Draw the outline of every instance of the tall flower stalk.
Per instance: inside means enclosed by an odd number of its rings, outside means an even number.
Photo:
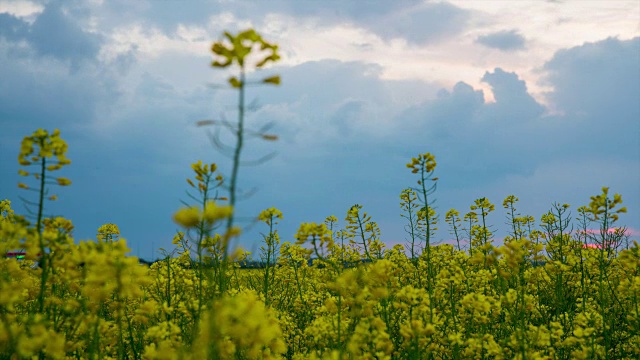
[[[435,210],[430,206],[434,203],[429,197],[435,192],[438,178],[432,176],[436,166],[435,156],[428,152],[411,159],[411,162],[406,164],[407,168],[411,169],[412,173],[419,174],[420,179],[417,182],[419,187],[413,190],[417,191],[419,200],[424,204],[421,210],[424,215],[425,223],[424,232],[426,261],[427,263],[427,289],[429,294],[430,306],[430,318],[432,318],[434,306],[432,301],[433,297],[435,271],[432,259],[432,239],[436,221]]]
[[[27,184],[19,183],[19,187],[26,190],[32,190],[38,193],[38,199],[36,203],[24,199],[31,216],[35,215],[36,224],[37,248],[40,256],[41,278],[38,300],[38,309],[41,314],[44,308],[47,278],[50,270],[48,253],[43,234],[43,222],[45,198],[48,193],[47,185],[54,185],[67,186],[72,183],[69,179],[62,177],[53,178],[47,173],[59,170],[64,166],[68,165],[72,162],[66,157],[68,145],[60,136],[60,131],[56,128],[51,135],[46,130],[38,129],[31,135],[23,139],[18,159],[19,165],[28,166],[34,165],[40,167],[37,171],[32,173],[22,169],[17,172],[22,176],[28,176],[33,175],[38,182],[38,186],[32,189]],[[29,207],[31,205],[37,206],[37,211],[34,215]],[[52,201],[57,199],[57,195],[52,195],[47,198]],[[51,159],[55,156],[56,160]]]
[[[609,198],[608,187],[602,187],[602,194],[596,196],[592,196],[587,212],[591,221],[599,224],[599,233],[591,237],[599,249],[598,263],[599,267],[598,290],[598,300],[600,307],[600,314],[602,318],[609,320],[603,325],[602,334],[604,341],[605,353],[609,359],[609,352],[615,342],[613,335],[619,326],[614,320],[617,316],[622,316],[622,314],[615,314],[612,302],[616,292],[614,285],[610,283],[609,278],[612,263],[626,233],[626,228],[614,228],[615,223],[619,220],[619,214],[628,212],[626,207],[618,207],[622,202],[622,198],[620,194],[614,194],[613,199]]]
[[[237,116],[237,123],[232,123],[225,120],[205,120],[197,122],[199,126],[212,125],[220,125],[228,129],[235,138],[235,145],[227,146],[217,137],[212,137],[214,144],[226,155],[232,159],[232,166],[227,186],[229,193],[229,204],[234,210],[238,197],[238,176],[242,152],[247,135],[257,136],[265,140],[277,140],[276,136],[267,134],[262,131],[249,131],[245,129],[246,97],[246,87],[263,84],[280,85],[280,76],[272,76],[256,81],[247,81],[247,75],[251,68],[248,59],[253,55],[258,58],[252,67],[260,69],[269,64],[277,62],[280,58],[277,45],[267,42],[253,28],[234,35],[228,32],[224,33],[225,40],[215,42],[211,48],[215,58],[211,65],[216,68],[223,68],[232,67],[236,68],[236,74],[228,78],[228,83],[233,89],[238,91]],[[235,220],[235,210],[226,219],[226,230],[223,238],[227,241],[223,242],[221,268],[218,274],[222,292],[226,291],[226,281],[222,278],[225,276],[229,253],[228,240],[231,234],[239,235],[239,229],[234,228]],[[267,160],[268,156],[259,161]]]

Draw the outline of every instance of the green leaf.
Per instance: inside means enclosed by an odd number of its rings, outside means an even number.
[[[263,83],[278,85],[280,85],[281,81],[281,79],[279,75],[274,76],[263,79]]]
[[[243,85],[241,81],[239,81],[235,76],[230,78],[229,78],[228,82],[230,83],[232,87],[236,88],[240,88]]]

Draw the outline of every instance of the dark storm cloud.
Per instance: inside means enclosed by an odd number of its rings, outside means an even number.
[[[5,125],[20,128],[21,132],[36,127],[50,128],[57,127],[83,131],[98,118],[108,116],[108,109],[105,105],[114,103],[119,95],[118,81],[133,61],[127,54],[116,58],[109,63],[100,63],[96,57],[104,40],[100,35],[83,30],[78,19],[88,17],[87,9],[82,2],[68,2],[52,1],[45,4],[44,10],[37,16],[32,24],[8,14],[0,14],[0,61],[3,65],[0,69],[0,114]]]
[[[376,76],[367,75],[367,73],[375,73],[380,70],[380,66],[355,62],[343,62],[335,60],[323,60],[321,61],[308,62],[288,68],[283,68],[279,71],[275,69],[281,76],[283,80],[282,85],[276,89],[263,87],[251,91],[252,97],[254,96],[262,102],[272,104],[280,104],[288,108],[291,114],[295,114],[297,121],[288,125],[284,130],[292,136],[306,126],[322,128],[327,126],[332,119],[340,118],[340,114],[347,110],[344,106],[349,107],[348,102],[353,102],[350,113],[352,117],[355,112],[362,110],[362,105],[356,105],[360,101],[384,98],[384,90]],[[342,123],[339,125],[346,129],[354,124]],[[263,111],[260,116],[269,116]]]
[[[320,1],[291,1],[278,0],[274,1],[212,1],[203,3],[202,7],[186,6],[180,1],[150,1],[138,3],[134,6],[118,1],[101,5],[104,10],[111,14],[107,21],[116,24],[122,22],[119,15],[125,7],[128,14],[135,13],[147,24],[151,24],[169,33],[175,31],[177,24],[204,24],[211,16],[230,12],[239,20],[251,19],[258,28],[266,26],[260,22],[269,14],[283,14],[299,19],[312,19],[319,27],[350,24],[367,30],[386,40],[403,39],[412,44],[421,45],[432,43],[442,39],[455,36],[465,30],[471,16],[470,12],[446,2],[430,2],[418,0],[388,1],[365,0],[361,1],[328,0]],[[224,30],[237,31],[242,29],[229,28]]]
[[[93,120],[97,106],[104,101],[108,101],[116,95],[114,80],[104,76],[105,69],[98,71],[91,67],[83,68],[70,75],[66,66],[55,59],[41,59],[36,52],[23,53],[23,57],[15,58],[12,46],[7,46],[4,50],[0,50],[0,61],[3,65],[0,69],[0,77],[2,81],[0,88],[0,113],[5,123],[26,124],[30,127],[51,124],[58,124],[58,126],[77,126],[81,127]]]
[[[357,117],[362,115],[364,109],[368,104],[362,100],[346,100],[345,102],[338,105],[336,110],[333,113],[330,119],[329,123],[336,127],[340,133],[346,136],[352,135],[351,124]]]
[[[368,29],[385,39],[402,38],[413,44],[422,45],[432,43],[439,40],[456,36],[466,29],[467,23],[470,17],[469,12],[448,3],[441,2],[439,3],[423,3],[417,6],[388,14],[382,14],[378,17],[373,18],[364,24]]]
[[[339,19],[330,19],[329,16],[341,18],[356,18],[361,17],[365,18],[381,16],[402,9],[410,8],[423,2],[422,0],[379,1],[377,0],[364,0],[355,2],[349,1],[335,0],[321,1],[323,0],[300,1],[293,1],[277,0],[269,2],[266,6],[260,7],[261,11],[274,11],[310,17],[327,17],[327,21],[335,21]],[[244,8],[247,11],[249,6],[253,5],[246,2],[243,3],[248,6]],[[237,2],[241,4],[244,2]]]
[[[547,83],[555,89],[547,95],[547,99],[558,110],[564,114],[562,119],[573,124],[572,134],[574,139],[581,139],[575,143],[576,148],[588,154],[609,153],[622,158],[637,160],[640,153],[640,78],[640,38],[625,40],[611,38],[597,42],[587,44],[557,52],[551,60],[542,67],[547,73]]]
[[[83,30],[79,25],[71,10],[63,9],[61,2],[51,2],[45,6],[43,12],[38,15],[33,25],[7,13],[0,14],[0,37],[12,42],[26,41],[39,56],[51,56],[57,59],[69,61],[73,70],[77,70],[81,61],[88,60],[94,60],[100,48],[102,40],[100,36]],[[75,8],[74,12],[82,12],[81,9]]]
[[[500,121],[504,121],[515,122],[537,118],[544,112],[544,107],[538,103],[528,92],[525,82],[519,79],[517,74],[511,72],[507,72],[497,67],[493,73],[486,72],[481,81],[490,84],[496,103],[487,105],[486,115]]]
[[[481,92],[464,83],[458,83],[451,91],[442,90],[439,97],[407,111],[398,117],[398,121],[413,127],[413,131],[405,134],[404,144],[427,142],[430,149],[441,161],[441,179],[446,179],[447,185],[441,188],[446,191],[469,190],[469,181],[473,181],[480,196],[483,188],[506,196],[505,190],[491,184],[507,184],[509,189],[526,184],[526,189],[520,190],[540,197],[546,194],[559,197],[548,201],[565,201],[578,206],[589,200],[587,195],[597,194],[601,186],[612,186],[623,195],[631,214],[640,211],[640,193],[638,173],[640,166],[640,108],[639,38],[629,40],[609,39],[594,43],[590,43],[557,52],[542,68],[548,72],[546,85],[554,89],[546,95],[549,102],[562,113],[549,115],[547,109],[530,95],[525,84],[517,75],[498,68],[485,74],[482,80],[491,86],[496,103],[484,103]]]
[[[551,60],[544,65],[543,69],[548,73],[547,82],[553,86],[554,91],[548,94],[548,99],[561,110],[571,114],[588,114],[592,116],[607,116],[607,120],[617,123],[621,120],[633,118],[640,119],[640,104],[637,97],[640,89],[640,36],[630,40],[620,40],[612,38],[593,43],[587,43],[581,46],[558,51]]]
[[[266,70],[282,74],[282,87],[251,88],[246,97],[267,105],[248,115],[246,126],[253,128],[274,120],[278,143],[249,143],[242,157],[249,160],[275,150],[279,155],[264,165],[241,168],[240,185],[246,191],[257,185],[257,195],[237,205],[241,216],[253,216],[261,209],[275,205],[285,213],[281,227],[282,238],[290,241],[300,221],[321,221],[332,213],[342,219],[351,204],[362,203],[375,220],[392,227],[381,228],[386,241],[400,227],[398,193],[416,180],[404,166],[415,155],[429,151],[438,159],[438,210],[441,214],[456,203],[470,204],[476,196],[489,196],[499,204],[498,192],[484,192],[508,177],[520,179],[517,193],[548,195],[556,176],[568,190],[568,198],[556,199],[574,204],[571,191],[597,185],[608,185],[615,177],[626,202],[640,204],[636,178],[590,168],[594,164],[610,164],[609,170],[638,164],[638,85],[638,39],[627,41],[611,39],[562,51],[544,66],[552,92],[546,98],[565,114],[549,116],[542,105],[533,98],[517,74],[496,67],[481,78],[491,87],[496,103],[485,103],[482,91],[462,82],[433,96],[440,86],[414,81],[390,81],[379,78],[383,68],[374,64],[325,60]],[[1,189],[11,189],[2,195],[17,200],[15,161],[20,139],[38,127],[60,127],[70,146],[72,188],[61,199],[62,213],[73,219],[82,238],[93,237],[98,226],[106,222],[117,222],[130,244],[169,246],[175,227],[170,218],[185,190],[190,163],[200,159],[229,165],[225,158],[210,147],[204,130],[193,126],[194,121],[225,113],[232,120],[236,93],[199,88],[185,91],[168,79],[167,63],[174,70],[189,63],[160,53],[156,68],[138,66],[131,52],[121,60],[132,69],[125,80],[120,72],[93,62],[101,38],[79,31],[72,13],[48,6],[39,24],[31,25],[8,15],[0,16],[0,80],[0,140]],[[364,4],[354,1],[240,2],[223,3],[239,18],[263,19],[268,11],[318,19],[319,27],[348,22],[372,31],[385,39],[403,38],[421,45],[455,34],[466,26],[466,12],[446,3],[375,1]],[[223,9],[222,3],[210,2],[211,12],[187,6],[181,1],[136,2],[127,18],[143,25],[161,23],[170,34],[181,21],[199,25]],[[47,47],[45,30],[60,25],[64,31],[47,37],[61,48]],[[243,242],[250,244],[261,237],[256,232],[243,235]],[[123,0],[113,14],[129,9]],[[67,63],[77,61],[78,69],[70,72]],[[18,43],[25,40],[32,46],[24,51]],[[77,50],[63,35],[79,41]],[[401,101],[412,97],[416,107]],[[126,83],[125,95],[117,92]],[[101,26],[111,23],[99,18]],[[175,79],[186,75],[176,71]],[[107,9],[113,1],[100,6]]]
[[[465,29],[470,16],[470,12],[445,2],[429,2],[417,0],[395,1],[335,1],[313,1],[275,2],[276,5],[263,11],[279,12],[292,15],[313,18],[323,25],[334,25],[350,23],[368,30],[386,40],[397,39],[404,39],[413,44],[422,45],[457,35]]]
[[[536,206],[524,212],[537,216],[547,210],[552,201],[568,202],[576,206],[582,205],[604,185],[624,195],[625,204],[640,204],[637,171],[619,173],[631,165],[638,168],[638,118],[635,111],[640,92],[631,81],[638,78],[636,55],[637,41],[610,40],[560,51],[543,68],[550,72],[547,85],[555,90],[546,96],[565,114],[549,115],[548,110],[531,95],[526,84],[516,73],[500,68],[485,73],[481,79],[491,87],[496,102],[485,102],[483,92],[463,82],[439,92],[437,97],[408,108],[395,104],[386,80],[381,80],[374,65],[333,61],[310,62],[282,70],[283,86],[277,90],[269,89],[259,95],[266,103],[279,105],[259,112],[257,116],[275,120],[284,141],[275,145],[280,155],[263,168],[247,170],[247,179],[271,179],[252,204],[279,206],[293,224],[305,221],[322,221],[323,217],[332,213],[338,215],[355,202],[363,203],[376,219],[392,219],[397,218],[397,194],[404,187],[414,183],[404,171],[404,164],[419,153],[432,152],[438,160],[437,176],[441,179],[438,193],[440,213],[459,203],[467,207],[476,197],[487,196],[497,204],[511,191]],[[381,134],[367,134],[367,128],[383,126],[383,119],[365,121],[378,108],[391,109],[392,126]],[[314,142],[286,141],[287,137],[302,138],[303,133]],[[298,194],[295,202],[277,194]],[[606,97],[597,86],[604,86],[611,95]],[[569,94],[585,97],[581,100],[571,99]],[[326,128],[339,129],[339,137]],[[295,177],[285,175],[294,168]],[[432,92],[426,87],[413,90]],[[283,236],[296,230],[283,230]],[[616,121],[614,130],[608,121]],[[317,214],[315,219],[303,214]],[[583,108],[577,105],[590,101]]]
[[[8,14],[0,14],[0,79],[0,119],[2,126],[0,136],[3,155],[11,154],[22,138],[38,128],[52,130],[57,127],[67,136],[86,134],[95,123],[109,116],[110,107],[119,97],[119,80],[118,61],[108,64],[98,63],[96,56],[100,43],[98,37],[81,30],[73,16],[73,11],[63,11],[58,4],[51,2],[38,17],[32,25]],[[13,162],[13,158],[0,160],[8,165]]]
[[[524,37],[517,32],[517,30],[511,30],[507,31],[500,31],[485,35],[479,36],[476,40],[476,42],[482,45],[492,48],[498,49],[504,51],[510,51],[524,49],[526,41]]]
[[[52,2],[46,6],[44,10],[38,17],[30,29],[29,36],[29,41],[40,54],[45,55],[50,55],[60,59],[71,60],[75,67],[78,62],[82,60],[95,58],[99,50],[101,41],[99,36],[85,31],[79,26],[76,19],[64,13],[60,4],[56,2]]]
[[[442,88],[437,94],[437,98],[419,105],[411,107],[398,116],[398,122],[406,124],[407,127],[420,127],[419,132],[424,134],[426,138],[437,138],[441,141],[451,140],[457,138],[451,128],[457,128],[461,130],[474,119],[481,110],[484,105],[484,96],[482,90],[475,90],[469,85],[463,82],[458,82],[451,91]]]
[[[26,22],[10,14],[6,13],[0,13],[0,36],[10,41],[23,40],[28,36],[29,24]]]
[[[531,150],[530,161],[535,163],[547,161],[548,157],[563,152],[570,154],[596,155],[604,153],[615,154],[624,158],[637,158],[640,147],[640,104],[638,100],[640,96],[640,38],[625,41],[609,39],[560,51],[542,67],[547,73],[546,84],[554,89],[545,96],[560,114],[548,115],[546,109],[530,95],[524,82],[514,73],[498,68],[485,74],[481,80],[490,85],[495,98],[495,103],[485,103],[480,92],[463,83],[457,84],[452,91],[443,90],[438,98],[412,108],[399,117],[399,121],[416,123],[435,141],[457,139],[456,143],[465,144],[482,152],[489,148],[506,155],[520,141]],[[502,140],[480,146],[477,141],[493,138]],[[505,144],[504,148],[497,148],[499,143]],[[510,165],[504,167],[505,172],[511,169]]]
[[[404,135],[410,138],[407,142],[419,141],[428,142],[430,147],[457,177],[450,178],[450,186],[459,187],[467,186],[470,178],[479,186],[490,183],[507,174],[527,174],[531,172],[532,163],[523,161],[537,146],[533,136],[530,122],[538,119],[544,108],[530,96],[523,81],[515,74],[497,68],[492,72],[487,72],[482,79],[490,85],[495,97],[495,103],[485,103],[483,91],[474,89],[464,82],[457,83],[451,91],[443,89],[437,98],[411,108],[398,116],[398,121],[414,130]]]
[[[504,127],[512,127],[530,120],[539,118],[545,109],[528,92],[524,81],[519,79],[516,73],[507,72],[500,68],[496,68],[493,72],[486,72],[482,80],[490,85],[495,98],[495,103],[485,103],[483,90],[476,90],[471,86],[463,82],[457,83],[451,91],[444,89],[440,90],[436,99],[430,100],[409,109],[399,117],[410,119],[402,121],[414,121],[430,128],[435,129],[440,136],[447,137],[454,133],[458,134],[465,128],[476,126],[479,128],[471,132],[480,135],[476,131],[489,124]]]
[[[379,77],[382,68],[378,65],[360,62],[343,62],[335,60],[324,60],[304,63],[296,66],[272,70],[281,75],[283,81],[281,86],[277,88],[262,87],[251,89],[247,95],[249,99],[257,98],[262,103],[271,105],[259,111],[255,117],[266,121],[275,121],[285,141],[290,141],[301,145],[302,139],[329,140],[343,139],[351,137],[361,137],[363,132],[376,132],[378,128],[388,121],[407,105],[393,98],[412,98],[426,99],[436,92],[436,85],[417,81],[382,81]],[[256,73],[251,76],[259,77]]]

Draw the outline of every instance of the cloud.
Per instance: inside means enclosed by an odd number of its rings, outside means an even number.
[[[520,50],[524,48],[526,40],[523,36],[519,34],[517,30],[510,30],[508,31],[504,30],[485,35],[480,36],[476,39],[476,43],[486,46],[486,47],[498,49],[504,51],[509,51]]]
[[[484,96],[482,90],[475,90],[469,85],[463,82],[458,82],[451,91],[442,88],[438,93],[437,99],[427,101],[419,105],[411,107],[399,116],[399,121],[407,122],[412,121],[424,124],[423,126],[430,128],[430,136],[437,137],[441,139],[451,139],[454,133],[453,129],[471,123],[481,109],[484,105]]]
[[[404,165],[419,153],[432,152],[438,160],[438,211],[443,214],[449,207],[467,208],[474,198],[485,196],[498,205],[508,189],[523,199],[533,197],[542,204],[526,212],[538,216],[550,200],[566,201],[563,192],[595,194],[590,188],[607,184],[622,194],[627,205],[640,204],[637,170],[622,174],[626,168],[638,169],[637,102],[640,90],[630,80],[638,78],[637,39],[626,41],[611,39],[558,52],[542,69],[547,75],[547,102],[561,111],[552,115],[532,97],[518,70],[492,65],[481,80],[491,88],[496,102],[485,102],[483,91],[462,81],[442,89],[442,85],[413,80],[384,80],[382,66],[368,62],[325,60],[273,68],[248,75],[255,80],[278,72],[283,78],[281,87],[251,87],[246,100],[257,98],[262,105],[247,114],[247,128],[256,129],[273,120],[280,142],[249,142],[242,155],[247,161],[274,150],[279,155],[264,165],[240,168],[240,187],[245,190],[258,186],[257,195],[237,205],[242,217],[254,216],[260,209],[275,206],[285,213],[280,234],[289,241],[301,221],[320,221],[332,213],[343,219],[348,207],[360,202],[381,226],[385,242],[402,241],[402,221],[398,213],[398,193],[416,181]],[[58,211],[75,220],[81,238],[94,236],[96,227],[107,221],[118,223],[124,235],[135,244],[168,246],[175,227],[169,219],[182,200],[191,161],[216,161],[225,172],[229,162],[211,147],[203,129],[192,125],[202,118],[235,118],[236,92],[204,88],[204,81],[224,82],[228,73],[209,70],[206,46],[201,59],[177,45],[199,42],[201,28],[211,14],[194,6],[182,23],[176,1],[160,12],[161,2],[141,2],[124,26],[106,28],[119,20],[97,20],[104,35],[89,33],[68,9],[50,6],[31,24],[5,14],[0,16],[0,118],[5,119],[0,145],[3,174],[15,175],[14,163],[20,139],[38,127],[60,127],[70,146],[73,185]],[[259,24],[266,11],[300,15],[311,28],[343,23],[368,30],[386,40],[404,39],[410,44],[427,45],[457,34],[468,26],[468,13],[446,3],[372,1],[367,7],[356,1],[274,2],[264,5],[253,2],[231,2],[231,11]],[[116,42],[113,29],[155,29],[155,22],[163,23],[157,35],[170,44],[146,57],[124,38],[121,48],[105,51],[105,40]],[[61,48],[45,47],[46,32],[61,23],[64,31],[47,38]],[[2,176],[0,189],[14,189],[17,176]],[[107,2],[94,8],[111,10],[115,19],[118,3]],[[258,230],[243,235],[244,245],[260,238]],[[95,53],[101,49],[107,54],[121,54],[123,58],[103,59]],[[78,53],[65,39],[79,37]],[[155,38],[143,31],[141,41]],[[78,69],[69,72],[69,64],[75,61]],[[30,33],[39,25],[39,38]],[[17,191],[7,193],[15,200]]]
[[[403,39],[412,44],[424,45],[457,35],[466,29],[470,15],[468,11],[446,2],[427,2],[419,0],[389,1],[297,1],[287,2],[283,1],[269,2],[267,8],[261,8],[260,11],[271,12],[278,12],[296,17],[301,16],[316,20],[319,25],[334,25],[348,23],[364,28],[386,40]]]
[[[84,11],[78,8],[70,9],[64,9],[60,2],[51,2],[38,14],[32,24],[8,13],[0,13],[0,37],[15,45],[25,42],[38,56],[49,56],[62,61],[69,61],[71,71],[78,70],[81,62],[95,60],[103,40],[100,35],[83,30],[72,13]],[[21,53],[24,55],[24,50],[13,54]],[[14,51],[19,49],[14,46]]]
[[[59,128],[65,132],[86,132],[99,118],[108,116],[110,107],[120,95],[119,81],[124,73],[118,57],[111,63],[101,63],[95,58],[101,44],[101,37],[82,30],[73,16],[74,12],[82,9],[63,10],[57,2],[51,2],[34,20],[32,24],[8,14],[0,14],[0,61],[3,65],[0,69],[0,116],[3,120],[3,126],[11,130],[2,138],[13,144],[23,136],[40,127],[47,129]],[[20,134],[19,138],[12,138],[10,134]]]
[[[378,65],[360,62],[343,62],[335,60],[323,60],[303,63],[292,67],[275,68],[271,71],[281,74],[283,84],[277,88],[263,87],[251,90],[248,95],[251,100],[255,96],[262,103],[272,104],[254,115],[264,121],[272,120],[283,124],[281,128],[283,138],[301,145],[306,143],[313,144],[324,141],[340,141],[347,136],[363,136],[367,135],[382,136],[388,128],[393,127],[392,121],[395,115],[405,106],[404,99],[397,96],[396,89],[415,90],[414,98],[424,99],[426,95],[436,92],[432,84],[413,81],[383,81],[379,78],[381,69]],[[285,113],[286,120],[281,122],[277,118]],[[258,77],[268,76],[253,74]]]
[[[0,37],[3,37],[8,40],[13,41],[21,40],[25,38],[28,34],[29,24],[19,18],[7,13],[0,13]]]
[[[24,127],[44,126],[49,127],[54,124],[61,127],[69,126],[79,128],[91,122],[101,103],[111,101],[117,94],[116,79],[110,78],[108,68],[99,70],[93,67],[83,67],[70,76],[67,65],[53,58],[41,58],[33,51],[22,51],[14,45],[7,44],[0,52],[0,61],[4,64],[0,69],[0,76],[3,80],[0,86],[0,113],[4,123],[13,123],[17,126]],[[15,55],[16,51],[21,51],[20,58]]]
[[[119,88],[123,80],[107,68],[95,73],[85,64],[75,74],[68,74],[63,64],[52,59],[44,60],[36,57],[32,61],[39,65],[47,61],[47,71],[34,70],[12,57],[6,63],[11,66],[0,68],[0,78],[8,81],[7,88],[14,90],[5,92],[4,83],[0,84],[0,118],[4,119],[3,130],[0,134],[0,167],[4,176],[0,178],[0,188],[9,190],[5,195],[19,204],[17,195],[24,195],[15,190],[17,153],[21,138],[40,127],[49,130],[59,128],[63,139],[69,144],[69,157],[73,164],[60,175],[73,179],[73,185],[69,190],[51,189],[61,197],[61,202],[48,205],[47,214],[63,214],[75,222],[78,239],[94,238],[96,228],[106,222],[118,223],[126,238],[149,248],[152,241],[170,240],[175,228],[170,219],[184,191],[184,179],[189,173],[189,164],[200,158],[210,159],[212,150],[200,130],[194,140],[194,121],[206,115],[211,93],[200,87],[191,93],[184,93],[156,75],[137,74],[135,69],[128,75],[135,78],[136,85],[124,92],[112,93],[110,89]],[[127,210],[123,210],[122,196],[132,196],[131,190],[136,193],[126,203]],[[104,76],[114,83],[106,83]],[[0,61],[4,64],[5,58],[0,57]]]
[[[640,66],[640,37],[628,40],[621,40],[612,38],[559,51],[541,69],[547,73],[546,82],[553,87],[553,91],[547,94],[547,99],[559,110],[570,114],[587,116],[609,116],[608,121],[618,122],[619,116],[610,117],[611,113],[626,115],[623,117],[640,118],[640,109],[637,96],[640,91]]]
[[[95,58],[99,50],[101,42],[100,36],[83,30],[74,18],[65,14],[61,6],[56,2],[52,2],[46,6],[44,10],[37,18],[33,25],[31,26],[28,38],[33,47],[42,55],[50,55],[59,59],[70,60],[73,67],[77,68],[79,62],[83,60]]]
[[[487,105],[486,115],[502,121],[516,122],[534,119],[542,115],[545,109],[528,93],[526,85],[524,81],[519,79],[517,74],[505,71],[500,68],[496,68],[493,73],[486,72],[481,81],[490,84],[495,99],[495,103]]]
[[[611,38],[559,51],[541,68],[546,74],[546,84],[554,89],[545,95],[551,106],[564,115],[559,118],[564,124],[562,131],[566,134],[572,134],[571,138],[581,140],[573,142],[577,149],[589,154],[608,153],[628,159],[638,159],[638,150],[640,146],[640,108],[638,101],[640,94],[640,38],[622,40]],[[570,140],[565,137],[563,141]]]
[[[462,33],[465,29],[470,16],[469,12],[446,2],[433,3],[429,2],[387,13],[381,13],[366,20],[363,24],[366,28],[387,40],[398,38],[406,39],[410,43],[418,45],[430,44],[446,38],[450,38]]]
[[[44,8],[42,4],[34,2],[27,0],[13,0],[8,2],[6,1],[0,1],[0,13],[7,13],[28,21],[30,24],[37,14],[41,12]]]
[[[500,68],[495,68],[493,72],[486,72],[481,80],[490,85],[496,103],[485,103],[483,90],[475,90],[471,85],[459,81],[451,90],[441,89],[436,99],[429,100],[420,105],[412,107],[403,115],[412,118],[422,118],[421,122],[440,130],[445,137],[446,133],[459,132],[462,125],[470,126],[476,124],[480,126],[492,125],[507,126],[518,124],[537,118],[543,114],[545,108],[535,100],[528,92],[525,82],[519,79],[518,75],[512,72],[508,72]]]
[[[487,185],[507,176],[530,177],[540,166],[551,161],[578,162],[587,167],[587,158],[606,158],[631,161],[639,168],[640,131],[638,99],[640,95],[638,60],[640,42],[638,38],[627,41],[612,39],[559,51],[541,68],[547,72],[546,85],[554,89],[545,95],[549,102],[562,113],[552,115],[530,95],[524,82],[514,73],[499,68],[484,74],[482,81],[490,86],[495,98],[496,103],[485,103],[481,92],[464,83],[459,83],[451,90],[442,90],[438,98],[410,108],[397,118],[413,131],[403,133],[408,144],[421,138],[429,142],[431,148],[442,154],[443,160],[458,176],[453,181],[456,186],[466,186],[469,177],[479,186]],[[640,200],[638,190],[630,191],[640,179],[632,174],[622,185],[632,198]],[[599,171],[595,168],[581,168],[580,172]],[[617,175],[607,174],[608,179]]]
[[[540,118],[545,109],[528,94],[525,83],[515,74],[497,68],[492,72],[487,72],[482,79],[488,83],[495,94],[496,103],[485,103],[483,92],[463,82],[457,83],[452,90],[443,89],[437,98],[409,108],[398,116],[396,120],[410,130],[397,129],[396,137],[403,136],[403,143],[428,143],[430,151],[438,156],[447,169],[445,175],[453,175],[446,181],[455,188],[467,187],[470,178],[478,186],[489,184],[509,174],[529,175],[542,160],[548,146],[539,136],[543,133]]]
[[[196,6],[186,7],[180,2],[140,1],[135,8],[130,8],[129,2],[116,2],[103,5],[100,9],[109,15],[109,22],[119,24],[123,21],[119,18],[124,6],[128,17],[135,12],[137,21],[143,23],[147,26],[156,27],[167,33],[175,31],[176,24],[184,24],[205,23],[207,18],[216,17],[228,18],[233,16],[236,20],[229,24],[225,24],[225,30],[235,31],[244,29],[245,25],[239,25],[248,23],[258,28],[270,28],[269,14],[279,14],[298,19],[304,19],[306,25],[321,28],[347,24],[364,29],[386,40],[403,39],[414,45],[425,45],[456,36],[465,30],[471,16],[470,12],[446,2],[426,2],[421,0],[381,1],[366,0],[362,1],[284,1],[280,0],[251,2],[218,0],[212,2],[211,12],[207,12]]]

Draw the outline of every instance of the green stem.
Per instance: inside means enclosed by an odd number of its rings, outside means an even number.
[[[363,227],[362,218],[361,220],[360,215],[358,212],[358,218],[357,216],[358,224],[360,229],[361,237],[365,253],[365,254],[369,260],[372,260],[372,258],[369,253],[368,250],[365,237],[365,231]]]
[[[240,83],[238,105],[238,126],[236,134],[237,140],[233,158],[232,170],[230,188],[230,205],[233,207],[236,203],[236,193],[237,179],[240,162],[240,158],[244,137],[244,116],[245,108],[244,104],[245,100],[245,71],[244,66],[241,66],[240,73]],[[235,210],[227,220],[227,231],[228,233],[233,225]],[[225,260],[226,258],[226,251],[225,253]]]
[[[43,313],[44,309],[44,300],[46,288],[46,283],[48,275],[48,258],[45,250],[42,233],[42,221],[44,200],[45,182],[46,162],[46,158],[43,157],[41,161],[41,165],[39,197],[37,224],[36,224],[39,243],[40,253],[41,274],[40,289],[38,300],[39,313]]]
[[[240,82],[238,106],[238,126],[236,134],[237,140],[233,158],[232,171],[230,182],[230,205],[232,206],[233,210],[227,220],[226,229],[226,235],[230,234],[234,221],[236,198],[236,191],[238,171],[240,163],[240,157],[243,144],[244,133],[245,91],[245,72],[244,65],[241,65],[240,70]],[[227,287],[226,274],[228,251],[228,243],[223,244],[223,257],[221,265],[218,275],[219,285],[221,294],[225,292]]]
[[[421,182],[422,192],[424,200],[425,206],[425,216],[426,228],[425,239],[426,243],[427,263],[427,286],[429,298],[430,317],[429,319],[431,323],[433,319],[433,312],[434,308],[433,299],[433,270],[431,254],[430,233],[429,205],[428,198],[427,189],[425,183],[426,180],[425,175],[425,165],[421,169]]]

